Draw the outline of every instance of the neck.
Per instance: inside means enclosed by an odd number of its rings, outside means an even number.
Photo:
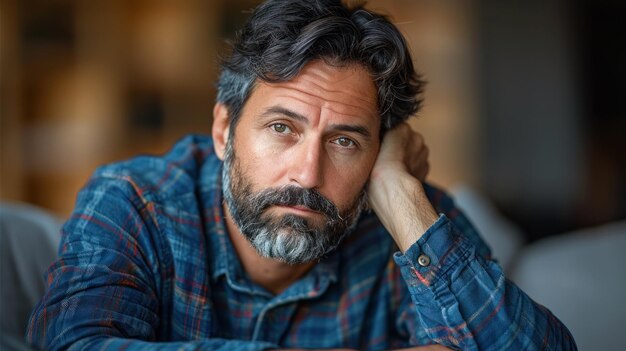
[[[254,282],[258,284],[274,294],[278,294],[283,291],[312,268],[316,264],[313,262],[293,265],[282,262],[278,260],[264,257],[258,253],[240,231],[238,227],[234,222],[227,206],[224,205],[226,227],[235,250],[244,269]]]

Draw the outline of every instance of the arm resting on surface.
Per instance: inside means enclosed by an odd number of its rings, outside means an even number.
[[[404,308],[415,308],[415,313],[428,338],[441,345],[462,350],[501,350],[512,349],[535,350],[543,349],[560,350],[575,350],[576,346],[571,335],[565,326],[544,307],[536,303],[514,284],[506,279],[500,266],[489,258],[488,249],[467,219],[461,214],[443,194],[422,183],[428,170],[427,150],[422,137],[406,124],[402,124],[387,133],[383,140],[378,158],[372,172],[368,189],[369,203],[400,249],[394,258],[408,287],[414,307],[407,299]],[[451,218],[443,214],[438,216],[428,196],[439,198],[438,212],[449,214]],[[405,318],[414,314],[404,314]]]
[[[154,234],[158,225],[147,208],[152,206],[134,193],[133,186],[126,182],[92,180],[78,196],[76,209],[64,227],[59,259],[47,270],[48,290],[31,315],[26,336],[28,342],[44,350],[262,350],[277,346],[269,343],[216,339],[188,342],[156,342],[168,336],[158,335],[163,332],[163,323],[172,323],[171,328],[186,328],[190,321],[170,321],[162,315],[164,307],[159,300],[166,277],[160,273],[159,256],[164,255],[155,242],[158,238]],[[194,335],[195,329],[186,334]]]
[[[394,257],[408,286],[416,314],[430,339],[445,346],[466,350],[493,350],[512,349],[535,350],[549,349],[554,350],[577,350],[574,340],[565,326],[548,310],[531,299],[513,283],[507,280],[498,264],[479,254],[475,244],[456,228],[458,227],[443,214],[432,227],[413,245],[403,254],[399,252]],[[424,262],[423,256],[428,257],[428,264],[422,266]]]

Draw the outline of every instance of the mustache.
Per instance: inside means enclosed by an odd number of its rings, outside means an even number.
[[[314,189],[307,189],[291,185],[287,185],[277,188],[271,188],[263,190],[253,195],[248,199],[249,203],[254,204],[258,211],[262,211],[272,206],[303,206],[325,215],[330,219],[341,219],[338,208],[329,200]]]

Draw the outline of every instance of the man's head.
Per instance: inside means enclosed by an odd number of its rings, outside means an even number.
[[[355,224],[365,203],[365,185],[378,153],[381,133],[405,120],[418,109],[422,84],[414,71],[409,53],[402,37],[395,27],[383,17],[368,12],[361,8],[347,9],[337,1],[276,1],[267,1],[257,9],[234,43],[232,56],[224,63],[214,115],[213,134],[217,155],[224,160],[223,182],[225,203],[234,223],[261,255],[293,263],[303,263],[319,258],[334,248]]]
[[[289,80],[296,76],[307,63],[320,58],[333,65],[360,64],[369,71],[377,88],[378,110],[383,131],[392,128],[419,110],[424,83],[415,72],[409,50],[403,37],[396,27],[384,16],[365,10],[362,5],[349,8],[343,5],[340,0],[270,0],[258,6],[233,42],[231,55],[223,62],[218,88],[217,101],[228,108],[232,124],[236,124],[242,108],[258,81],[272,82]]]

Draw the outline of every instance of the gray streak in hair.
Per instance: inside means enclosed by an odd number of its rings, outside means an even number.
[[[416,113],[421,105],[424,82],[415,71],[407,45],[401,33],[385,16],[367,10],[361,5],[351,8],[347,7],[338,0],[269,0],[258,6],[232,44],[232,53],[223,61],[221,74],[219,79],[217,100],[228,108],[231,126],[230,131],[232,136],[243,107],[252,91],[257,80],[272,82],[285,81],[295,77],[308,62],[319,58],[332,65],[361,64],[369,70],[378,90],[378,107],[381,118],[381,133],[392,128]]]

